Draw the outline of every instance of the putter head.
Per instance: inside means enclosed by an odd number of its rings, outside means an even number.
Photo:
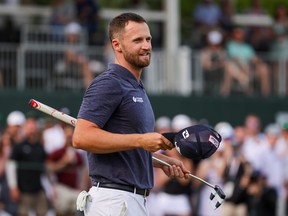
[[[215,191],[210,194],[210,204],[211,202],[215,210],[216,209],[223,203],[223,202],[226,196],[222,189],[217,185],[215,185],[214,190]]]
[[[222,189],[217,185],[215,185],[215,190],[219,197],[224,200],[226,197],[226,196]]]

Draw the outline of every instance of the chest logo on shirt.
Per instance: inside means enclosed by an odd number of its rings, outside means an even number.
[[[134,97],[132,98],[135,103],[137,102],[142,103],[144,102],[143,98],[139,97]]]

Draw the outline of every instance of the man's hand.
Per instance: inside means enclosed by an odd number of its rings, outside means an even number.
[[[172,177],[183,178],[187,179],[191,176],[189,176],[190,171],[184,166],[183,162],[177,159],[163,155],[163,154],[154,153],[153,156],[171,165],[172,166],[165,165],[160,163],[156,161],[153,162],[155,167],[161,168],[168,177]]]
[[[180,160],[172,158],[169,159],[170,162],[168,163],[172,166],[163,166],[162,169],[168,177],[172,177],[183,178],[188,179],[189,177],[189,170],[185,168],[184,164]]]
[[[159,133],[147,133],[142,135],[140,141],[142,148],[150,152],[155,152],[159,150],[170,150],[174,148],[175,146],[167,139],[161,134]]]

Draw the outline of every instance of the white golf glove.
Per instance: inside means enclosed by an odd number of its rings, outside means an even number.
[[[85,211],[84,210],[86,206],[87,201],[91,202],[92,200],[92,199],[89,193],[85,191],[84,191],[80,192],[80,193],[77,198],[76,204],[77,208],[77,210],[81,211]]]

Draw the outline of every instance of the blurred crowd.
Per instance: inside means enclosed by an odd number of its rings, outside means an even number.
[[[170,156],[180,159],[193,174],[214,185],[219,185],[226,194],[226,199],[216,211],[209,197],[214,190],[195,178],[183,179],[169,178],[159,169],[155,169],[155,184],[151,194],[148,198],[148,204],[151,216],[274,216],[287,216],[288,202],[288,122],[278,123],[273,123],[263,126],[258,116],[254,114],[247,115],[242,124],[233,126],[228,122],[219,122],[212,126],[205,120],[196,120],[185,114],[178,114],[171,118],[163,115],[156,119],[155,130],[160,133],[175,131],[197,124],[205,124],[212,127],[223,136],[220,146],[212,156],[204,160],[194,160],[183,157],[176,149],[160,152]],[[8,115],[6,127],[1,129],[0,145],[0,216],[51,215],[64,216],[81,215],[76,210],[76,202],[78,194],[83,190],[87,190],[91,185],[88,174],[86,155],[85,151],[73,149],[72,144],[73,127],[50,117],[42,117],[31,111],[25,115],[20,111],[15,110]],[[69,109],[62,107],[61,112],[69,114]]]
[[[41,118],[34,113],[29,113],[25,115],[23,112],[15,110],[8,115],[6,128],[1,130],[0,143],[0,216],[23,216],[32,215],[43,216],[47,215],[68,216],[76,215],[76,200],[79,193],[83,190],[87,190],[91,185],[88,175],[86,155],[83,151],[74,149],[72,146],[73,127],[49,117],[45,118]],[[64,107],[61,111],[69,114],[69,110]]]
[[[270,95],[273,89],[277,91],[279,87],[279,67],[283,67],[286,75],[288,70],[288,54],[287,50],[288,38],[288,20],[287,5],[283,3],[275,3],[273,14],[271,16],[263,6],[261,0],[251,0],[251,4],[249,8],[237,13],[248,19],[243,23],[235,21],[236,9],[233,1],[229,0],[222,0],[219,4],[212,0],[201,0],[193,11],[194,27],[191,32],[191,43],[193,48],[200,50],[200,59],[203,70],[204,79],[206,84],[206,93],[214,93],[224,96],[230,95],[233,92],[240,92],[246,95],[257,94],[264,96]],[[281,60],[285,63],[280,64]]]
[[[226,195],[226,199],[218,209],[214,210],[213,202],[210,201],[210,195],[214,190],[193,177],[188,180],[169,179],[160,171],[155,169],[155,185],[152,195],[149,197],[151,205],[151,216],[252,216],[284,216],[288,215],[287,209],[288,193],[288,122],[280,123],[273,123],[266,125],[261,125],[261,119],[255,114],[249,114],[243,120],[243,124],[233,126],[228,122],[219,122],[211,126],[222,135],[222,141],[219,148],[210,158],[201,161],[187,159],[179,154],[176,149],[162,153],[178,158],[190,169],[191,173],[214,185],[218,185],[222,188]],[[198,121],[184,114],[180,114],[173,117],[172,119],[166,116],[159,117],[156,122],[156,131],[162,132],[173,131],[177,131],[190,125],[199,124],[209,124],[204,121]]]
[[[233,94],[256,95],[267,96],[280,93],[286,95],[288,94],[288,22],[287,3],[274,3],[273,8],[273,13],[264,8],[261,0],[251,0],[251,4],[246,8],[238,9],[234,0],[198,0],[190,11],[189,25],[179,23],[182,27],[181,31],[190,33],[182,36],[181,45],[187,45],[199,54],[200,69],[203,71],[204,93],[225,96]],[[61,34],[69,28],[69,34],[76,35],[87,30],[87,43],[90,47],[94,45],[103,47],[103,54],[105,59],[90,59],[69,48],[64,58],[64,63],[57,65],[56,81],[63,83],[61,79],[65,71],[75,71],[70,75],[72,79],[82,77],[84,89],[90,81],[92,77],[97,75],[111,58],[112,53],[110,47],[107,43],[107,35],[103,27],[100,15],[101,6],[97,0],[77,0],[73,1],[59,0],[52,0],[50,5],[51,9],[51,14],[46,24],[51,25],[54,42],[63,42],[68,38],[68,42],[75,45],[75,40],[70,41],[71,37],[61,38]],[[4,16],[0,24],[0,42],[7,43],[20,43],[20,34],[22,17]],[[153,46],[163,48],[164,44],[164,26],[162,22],[149,23],[153,37]],[[129,8],[135,9],[150,10],[149,4],[143,0],[132,0]],[[20,0],[6,0],[5,5],[21,5]],[[0,87],[4,85],[5,76],[0,71]],[[242,15],[245,21],[234,20],[236,15]],[[27,1],[26,4],[33,4],[33,1]],[[282,89],[283,82],[286,87]]]

